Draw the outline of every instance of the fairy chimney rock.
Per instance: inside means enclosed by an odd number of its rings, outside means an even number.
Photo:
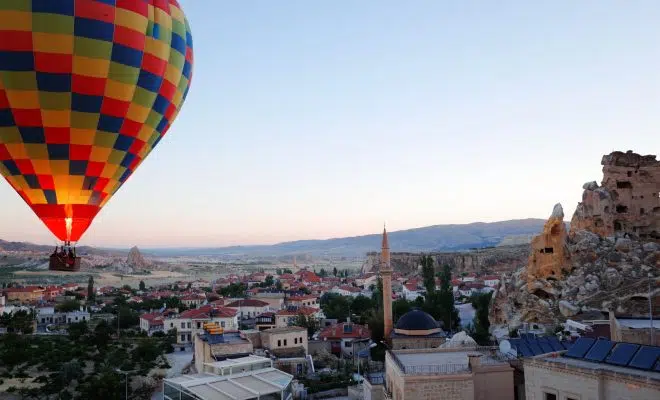
[[[603,179],[600,186],[595,182],[589,182],[583,186],[584,190],[582,200],[578,205],[571,221],[571,235],[580,230],[587,230],[605,237],[614,236],[618,233],[632,235],[644,240],[660,240],[660,164],[655,155],[640,155],[631,151],[625,153],[617,151],[603,157],[601,163],[603,167]]]
[[[137,246],[131,248],[128,255],[126,263],[131,267],[137,270],[145,268],[149,266],[149,263],[144,259]]]
[[[553,279],[557,280],[562,279],[564,270],[568,264],[569,255],[566,247],[567,239],[567,235],[566,226],[563,219],[564,215],[561,204],[556,204],[550,217],[544,226],[542,233],[532,239],[531,246],[531,251],[527,268],[527,277],[528,289],[532,290],[534,282],[539,279]]]

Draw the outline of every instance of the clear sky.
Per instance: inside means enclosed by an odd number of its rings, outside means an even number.
[[[619,1],[609,0],[558,1],[324,0],[180,0],[191,24],[195,48],[194,76],[188,99],[168,135],[101,212],[81,243],[94,245],[187,246],[270,243],[288,240],[356,235],[379,232],[384,220],[392,230],[439,224],[550,216],[554,203],[562,202],[568,220],[581,197],[583,182],[602,179],[600,156],[615,149],[660,154],[660,2],[656,0]],[[0,181],[0,238],[55,243],[49,232],[8,185]]]

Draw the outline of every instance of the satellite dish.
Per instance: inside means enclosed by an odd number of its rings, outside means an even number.
[[[517,356],[517,354],[516,350],[512,348],[511,343],[507,340],[502,340],[499,345],[500,352],[504,354],[510,354],[516,356]]]

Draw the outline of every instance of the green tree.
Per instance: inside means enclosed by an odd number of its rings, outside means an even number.
[[[59,304],[55,307],[57,311],[62,312],[70,312],[75,311],[80,309],[81,305],[81,303],[77,300],[67,300],[62,303]]]
[[[278,276],[283,274],[283,270],[281,268],[277,268],[276,271],[276,275],[278,275]]]
[[[474,339],[481,345],[486,345],[490,344],[490,338],[489,329],[490,325],[488,315],[489,317],[489,307],[492,293],[488,293],[475,293],[470,297],[470,301],[475,311],[475,316],[473,320],[474,332],[473,340]]]
[[[318,275],[321,277],[326,277],[328,275],[327,271],[323,268],[321,268]]]
[[[440,277],[441,282],[440,287],[440,291],[436,293],[436,298],[433,302],[437,302],[439,309],[439,313],[433,317],[442,321],[445,330],[452,331],[460,327],[460,319],[458,311],[455,306],[453,291],[451,283],[451,267],[445,263],[442,270],[442,273]]]
[[[342,321],[346,321],[349,315],[350,309],[350,302],[347,297],[334,293],[326,293],[320,298],[321,307],[323,311],[327,318],[336,319]]]
[[[307,316],[301,313],[297,315],[293,325],[301,327],[306,328],[308,333],[308,337],[310,337],[319,329],[320,325],[318,320],[312,316]]]
[[[392,305],[393,321],[397,321],[402,315],[408,312],[412,309],[412,303],[402,298],[393,301]]]
[[[423,284],[426,290],[428,300],[430,300],[435,292],[435,277],[434,262],[433,258],[429,255],[422,255],[420,262],[422,266]]]
[[[293,271],[292,270],[288,268],[285,268],[282,270],[282,274],[293,274]]]
[[[282,290],[283,286],[282,287],[282,283],[279,279],[276,283],[275,288],[278,290]]]
[[[238,282],[240,283],[233,283],[225,287],[218,290],[218,294],[219,294],[225,297],[244,297],[247,289],[247,287],[245,284]]]
[[[94,280],[92,276],[90,275],[88,280],[87,295],[89,301],[93,301],[95,297],[94,282]]]
[[[274,279],[272,275],[267,275],[264,282],[263,283],[262,287],[272,287],[274,284]]]
[[[336,267],[334,267],[333,270],[333,276],[336,277],[337,277],[338,271]]]
[[[369,311],[377,307],[377,303],[371,299],[363,295],[359,295],[350,301],[350,307],[351,313],[360,316],[360,322],[365,321]]]
[[[86,321],[80,321],[82,322],[72,323],[68,325],[68,333],[70,341],[77,341],[88,332],[88,327]]]
[[[146,285],[144,281],[142,279],[139,283],[139,290],[141,291],[145,291],[146,289]]]
[[[371,332],[371,339],[376,343],[380,343],[380,341],[384,340],[384,317],[382,309],[372,309],[368,314],[367,319],[366,317],[367,324]]]

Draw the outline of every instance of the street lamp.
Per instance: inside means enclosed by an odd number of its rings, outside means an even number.
[[[358,378],[358,384],[360,384],[362,380],[361,378],[360,371],[360,355],[358,351],[358,366],[357,370]],[[377,343],[371,343],[367,348],[367,349],[371,349],[376,347],[377,345]]]
[[[126,400],[128,400],[128,374],[134,371],[123,371],[118,368],[115,368],[115,372],[122,374],[125,376],[125,395]]]

